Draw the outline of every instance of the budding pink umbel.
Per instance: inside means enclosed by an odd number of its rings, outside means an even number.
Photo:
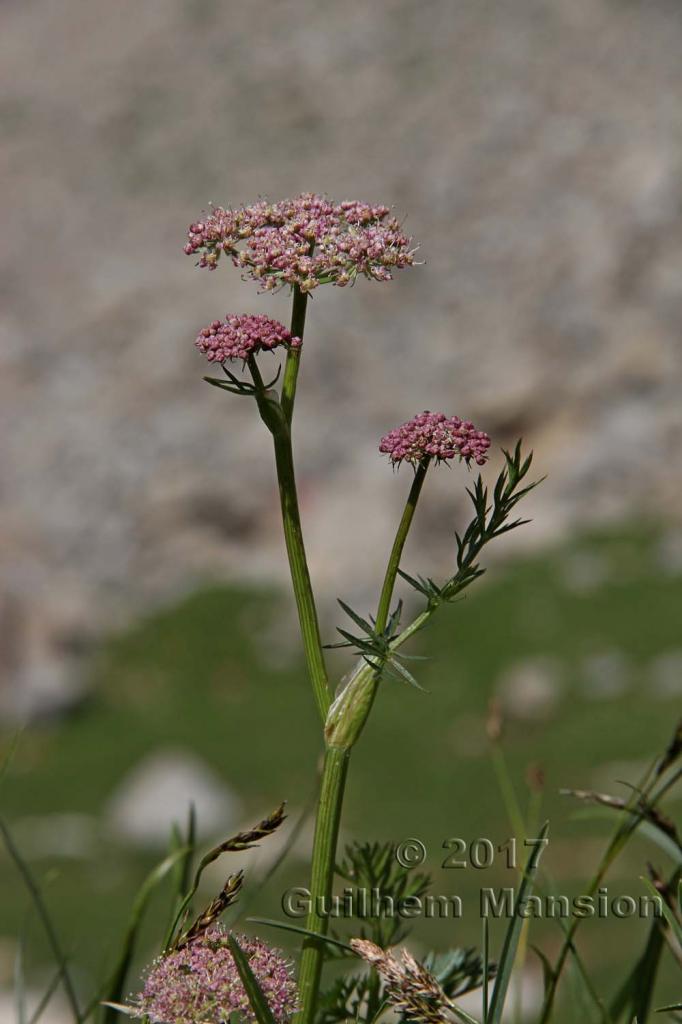
[[[222,253],[266,292],[287,285],[296,286],[308,293],[321,284],[330,283],[341,287],[353,283],[359,275],[378,281],[390,280],[394,270],[413,265],[415,250],[387,206],[375,206],[355,201],[335,203],[320,194],[304,193],[296,197],[273,203],[262,201],[235,209],[215,207],[200,221],[190,225],[184,253],[199,256],[198,266],[215,270]]]
[[[195,341],[197,348],[204,354],[210,362],[221,362],[238,359],[244,360],[261,351],[270,351],[280,346],[285,346],[295,348],[301,346],[301,339],[290,334],[283,324],[264,315],[245,315],[227,315],[224,321],[216,320],[201,330]]]
[[[233,1013],[238,1013],[244,1022],[255,1022],[255,1017],[228,945],[225,931],[216,926],[182,948],[161,957],[154,962],[146,979],[143,990],[128,1009],[132,1016],[149,1018],[152,1024],[224,1024]],[[239,935],[238,941],[261,988],[277,1024],[284,1024],[298,1009],[297,988],[288,962],[280,951],[269,947],[258,939]]]
[[[435,458],[439,462],[459,457],[468,463],[473,460],[480,466],[485,463],[491,442],[487,434],[476,429],[471,421],[462,421],[459,417],[448,417],[444,414],[425,411],[382,437],[379,448],[380,452],[388,454],[392,464],[397,465],[404,461],[416,465],[427,457]]]

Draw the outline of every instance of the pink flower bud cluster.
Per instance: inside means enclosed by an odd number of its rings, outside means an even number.
[[[440,462],[459,457],[468,463],[472,460],[481,465],[485,463],[491,442],[487,434],[476,429],[471,421],[462,421],[459,417],[448,418],[445,414],[425,411],[382,437],[379,448],[380,452],[387,454],[394,466],[404,461],[416,465],[428,456]]]
[[[411,239],[403,233],[398,221],[386,206],[373,206],[355,201],[337,204],[320,195],[305,193],[273,204],[263,201],[236,209],[213,207],[203,220],[190,225],[185,253],[199,256],[198,266],[215,269],[222,253],[264,290],[271,291],[286,285],[297,285],[306,293],[321,284],[330,283],[340,286],[352,284],[359,275],[378,281],[391,280],[394,270],[413,265],[415,249],[410,248]]]
[[[292,335],[281,323],[264,315],[227,315],[224,321],[216,320],[201,330],[195,341],[197,348],[204,354],[210,362],[221,362],[238,359],[244,360],[260,351],[270,351],[282,345],[295,348],[301,346],[301,339]]]
[[[247,1022],[256,1021],[226,940],[226,934],[221,928],[213,928],[182,948],[161,957],[154,962],[148,975],[143,990],[129,1009],[134,1017],[148,1017],[153,1024],[224,1024],[235,1011]],[[298,1008],[296,983],[293,979],[290,966],[280,951],[272,949],[256,938],[236,937],[264,994],[276,1021],[284,1024]]]

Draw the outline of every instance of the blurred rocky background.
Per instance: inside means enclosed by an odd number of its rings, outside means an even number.
[[[228,400],[201,383],[204,364],[191,343],[200,325],[224,312],[261,310],[287,319],[288,296],[260,296],[226,266],[211,276],[181,252],[186,225],[211,201],[231,204],[311,190],[393,204],[420,245],[424,265],[383,286],[361,282],[352,292],[321,288],[312,301],[295,436],[312,571],[325,598],[357,596],[383,557],[407,481],[378,460],[379,434],[426,407],[468,415],[502,444],[524,434],[549,478],[534,503],[535,526],[524,542],[542,543],[577,523],[641,514],[677,521],[682,444],[682,102],[682,9],[676,0],[485,0],[279,1],[135,0],[4,0],[0,17],[3,230],[0,407],[0,708],[5,717],[50,713],[78,699],[75,666],[94,638],[151,603],[164,602],[208,578],[284,579],[284,565],[268,440],[250,403]],[[436,565],[449,555],[454,521],[438,511],[454,477],[444,472],[434,481],[418,539]],[[679,561],[682,549],[675,532],[669,541]]]
[[[318,754],[314,718],[303,682],[290,601],[272,597],[286,574],[269,439],[252,405],[209,389],[193,339],[203,323],[228,312],[260,311],[287,320],[288,296],[261,296],[226,265],[209,275],[182,254],[186,226],[211,202],[233,204],[309,190],[394,205],[419,244],[423,264],[384,286],[360,281],[354,290],[319,289],[311,302],[295,426],[300,492],[313,578],[320,590],[325,637],[331,639],[336,595],[370,608],[410,475],[393,473],[376,451],[379,435],[425,407],[468,416],[505,446],[523,433],[548,479],[527,505],[535,523],[498,546],[519,556],[430,634],[425,680],[437,704],[393,688],[371,746],[358,750],[349,797],[348,829],[362,838],[426,835],[434,849],[453,826],[443,809],[457,807],[456,828],[471,837],[506,828],[487,758],[485,706],[496,693],[509,721],[510,764],[521,785],[530,758],[547,768],[549,810],[567,839],[554,839],[557,878],[580,885],[595,853],[557,795],[560,785],[611,787],[666,741],[681,695],[682,523],[678,506],[682,465],[682,7],[678,0],[346,0],[252,0],[242,3],[207,0],[5,0],[0,7],[1,241],[0,372],[0,728],[30,723],[3,789],[3,807],[82,963],[84,985],[100,966],[99,934],[114,948],[131,896],[176,817],[194,800],[208,835],[249,823],[286,794],[295,813],[310,800],[310,768]],[[443,576],[452,558],[452,530],[464,520],[464,468],[431,476],[407,555],[408,569]],[[10,984],[27,902],[5,857],[1,882],[0,988]],[[590,939],[606,979],[616,974],[626,935],[622,930]],[[615,880],[629,886],[644,870],[636,856]],[[14,1015],[0,993],[0,1021]],[[299,725],[293,746],[281,724]]]

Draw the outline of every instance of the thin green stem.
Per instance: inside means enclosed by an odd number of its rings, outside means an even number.
[[[430,459],[426,457],[417,467],[400,523],[398,527],[389,559],[380,596],[376,620],[376,629],[379,634],[386,628],[390,611],[390,605],[402,554],[429,465]]]
[[[382,672],[362,659],[349,676],[346,684],[332,705],[325,729],[327,740],[332,745],[351,747],[357,740],[369,716],[379,687]],[[389,558],[380,596],[375,624],[376,633],[384,632],[389,618],[391,601],[402,554],[429,465],[428,457],[420,463],[416,471],[396,534]],[[393,641],[391,649],[395,649],[400,645]]]
[[[301,347],[291,347],[288,352],[283,377],[281,395],[281,404],[286,422],[290,425],[292,420],[301,352]],[[297,284],[293,290],[293,300],[290,333],[302,341],[304,334],[308,294],[301,291]]]
[[[323,652],[318,619],[306,558],[299,512],[290,435],[288,425],[283,424],[274,435],[275,456],[286,547],[308,670],[321,719],[325,722],[330,704],[327,672]]]
[[[67,960],[62,948],[51,918],[41,892],[25,860],[20,853],[6,824],[0,818],[0,830],[8,852],[23,880],[39,917],[58,968],[59,975],[76,1024],[80,1024],[83,1019],[74,985],[67,967]]]
[[[603,855],[597,870],[586,891],[587,896],[593,896],[596,892],[612,864],[638,826],[642,815],[635,815],[634,820],[629,817],[617,827]],[[547,1024],[551,1020],[558,983],[569,953],[573,950],[574,937],[581,919],[575,917],[567,931],[549,983],[538,1024]],[[654,765],[648,767],[624,810],[634,810],[640,801],[644,804],[657,780],[652,777]]]
[[[310,887],[311,903],[305,928],[326,936],[329,916],[323,912],[329,907],[333,884],[337,840],[350,751],[335,747],[328,747],[325,754],[314,840]],[[299,1024],[312,1024],[316,1010],[325,949],[320,941],[307,937],[304,942],[298,980],[301,1009],[298,1018]]]
[[[291,441],[290,419],[285,418],[284,402],[287,373],[293,367],[289,380],[289,409],[293,410],[298,362],[289,363],[292,352],[301,352],[290,348],[280,402],[273,392],[266,391],[263,380],[254,357],[250,355],[247,361],[255,387],[255,395],[261,417],[273,436],[283,527],[290,572],[308,670],[320,716],[324,724],[330,705],[329,688],[317,613],[307,562],[299,510]],[[297,289],[294,296],[294,310],[293,321],[299,324],[299,338],[302,333],[305,314],[305,297],[297,311],[297,297],[302,295]]]
[[[327,929],[327,917],[320,913],[326,903],[328,907],[332,891],[338,831],[346,776],[351,748],[369,715],[379,681],[378,673],[368,665],[369,672],[368,683],[358,695],[357,703],[347,709],[347,719],[355,719],[360,726],[348,742],[328,745],[325,757],[313,848],[313,860],[310,889],[311,907],[306,925],[308,929],[324,935]],[[389,610],[401,557],[430,460],[426,459],[418,466],[396,534],[389,558],[379,601],[376,622],[376,630],[382,633],[388,623]],[[299,977],[301,1008],[298,1024],[311,1024],[315,1014],[324,957],[323,944],[313,939],[308,939],[304,944]],[[374,1002],[379,997],[377,991],[373,994]]]

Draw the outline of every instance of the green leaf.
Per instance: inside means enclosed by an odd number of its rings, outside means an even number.
[[[67,999],[76,1024],[80,1024],[84,1018],[81,1012],[72,979],[66,965],[67,961],[58,936],[40,889],[27,863],[16,846],[8,827],[4,821],[0,818],[0,831],[8,852],[24,882],[45,932],[52,954],[57,965]]]
[[[179,863],[186,857],[187,851],[185,847],[181,847],[169,855],[150,872],[136,895],[118,959],[106,991],[105,1003],[111,1008],[121,1000],[134,953],[141,925],[150,899],[155,889],[172,870]],[[104,1024],[109,1024],[114,1017],[112,1013],[105,1011],[103,1018]]]
[[[18,940],[14,968],[14,979],[15,1003],[17,1024],[26,1024],[26,992],[24,968],[24,939],[22,934]]]
[[[656,888],[647,878],[642,878],[642,880],[653,896],[661,902],[664,917],[678,943],[682,945],[682,926],[673,912]]]
[[[516,913],[507,928],[491,1002],[487,1024],[500,1024],[513,967],[524,921],[520,914]],[[539,861],[549,829],[549,822],[545,822],[530,855],[523,878],[519,887],[515,905],[516,909],[525,901],[532,891],[535,875],[539,865]]]
[[[247,958],[234,935],[229,933],[227,939],[234,961],[254,1014],[259,1024],[277,1024],[259,983],[252,971]]]
[[[61,980],[60,972],[56,971],[53,975],[40,1000],[31,1015],[28,1024],[36,1024],[44,1012]],[[90,1010],[86,1009],[83,1013],[83,1019],[86,1021],[94,1007],[94,1003]]]
[[[368,621],[364,619],[348,605],[340,599],[337,599],[338,603],[344,612],[362,629],[369,635],[374,635],[374,628]]]
[[[554,979],[554,972],[549,960],[545,954],[536,946],[531,943],[530,948],[536,955],[540,961],[542,967],[543,977],[543,994],[545,997]]]
[[[355,953],[349,945],[341,941],[305,928],[276,920],[258,917],[248,917],[248,922],[267,926],[317,939],[321,942],[340,948],[355,956]]]
[[[483,1024],[488,1024],[489,1004],[489,982],[490,974],[489,951],[489,923],[487,917],[483,917],[483,939],[482,943],[483,957],[483,979],[482,998]]]
[[[618,1020],[627,1008],[629,1021],[633,1016],[644,1022],[648,1016],[661,957],[665,944],[664,936],[659,920],[653,919],[645,948],[634,969],[616,995],[611,1004],[610,1011],[613,1019]]]

